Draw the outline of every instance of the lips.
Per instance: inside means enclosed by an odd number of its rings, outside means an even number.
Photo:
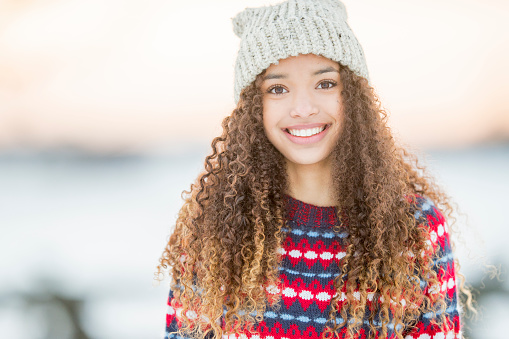
[[[307,129],[324,126],[325,125],[329,125],[326,123],[314,123],[310,124],[304,124],[288,126],[282,129]]]
[[[322,125],[324,126],[305,129],[293,129],[287,128],[286,131],[294,136],[303,137],[309,137],[317,134],[323,131],[326,127],[326,125]]]
[[[317,124],[299,125],[290,126],[283,129],[284,134],[288,137],[288,139],[294,143],[299,144],[309,144],[317,142],[321,140],[328,132],[330,125],[321,123],[315,123]]]
[[[283,131],[297,137],[309,137],[317,134],[321,132],[330,126],[329,124],[321,123],[313,123],[315,124],[299,125],[295,125],[284,128],[283,127]]]

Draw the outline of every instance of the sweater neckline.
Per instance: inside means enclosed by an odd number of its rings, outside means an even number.
[[[296,224],[296,225],[314,228],[333,228],[331,227],[341,224],[337,215],[337,206],[319,206],[304,202],[292,197],[288,194],[284,194],[286,201],[286,206],[287,220]]]

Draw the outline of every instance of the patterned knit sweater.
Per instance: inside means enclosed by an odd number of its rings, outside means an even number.
[[[281,295],[281,307],[276,310],[268,306],[261,322],[255,326],[256,333],[240,336],[245,338],[268,339],[276,339],[319,338],[324,329],[330,307],[330,302],[335,292],[333,288],[333,278],[339,274],[338,264],[345,255],[347,228],[340,232],[333,232],[332,228],[339,223],[335,207],[318,207],[286,196],[288,205],[287,214],[287,226],[281,250],[282,260],[280,268],[281,286],[268,286],[267,293]],[[415,214],[416,219],[426,220],[433,247],[438,255],[434,261],[434,267],[442,286],[439,292],[443,294],[447,303],[446,316],[454,325],[452,330],[446,330],[430,323],[434,314],[426,313],[421,315],[416,325],[403,332],[404,339],[444,339],[461,338],[460,319],[458,307],[454,264],[447,224],[442,214],[429,199],[417,197],[417,210]],[[170,306],[174,295],[170,291],[166,321],[166,339],[183,338],[175,333],[180,325],[179,317],[181,312],[178,308]],[[366,322],[360,330],[357,338],[367,338],[369,328]],[[388,338],[395,338],[394,327],[389,324]],[[235,334],[227,337],[234,338]]]

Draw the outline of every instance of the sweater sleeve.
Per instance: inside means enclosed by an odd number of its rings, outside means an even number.
[[[446,321],[443,325],[437,325],[432,323],[434,315],[432,312],[421,314],[415,326],[403,332],[404,339],[458,339],[462,338],[458,305],[456,281],[456,274],[448,227],[445,218],[438,208],[428,199],[420,198],[422,201],[421,209],[416,212],[416,219],[426,221],[430,237],[430,241],[433,249],[436,254],[433,263],[433,269],[437,274],[440,285],[439,289],[428,288],[428,286],[424,286],[426,295],[433,293],[440,293],[446,303],[445,315]]]
[[[172,290],[170,289],[168,298],[167,303],[166,326],[165,335],[164,339],[194,339],[189,337],[183,336],[177,332],[182,325],[180,319],[181,311],[179,302],[175,298]],[[209,339],[213,338],[213,334],[209,333],[204,339]],[[188,317],[193,317],[193,314],[188,314],[187,313]]]
[[[173,291],[170,288],[167,304],[166,324],[165,339],[188,339],[188,338],[180,336],[177,332],[180,326],[180,322],[177,317],[178,307],[171,306],[174,299]]]

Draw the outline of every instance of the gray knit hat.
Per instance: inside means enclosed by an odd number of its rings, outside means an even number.
[[[278,64],[279,60],[292,56],[311,53],[323,56],[347,66],[356,74],[370,80],[363,50],[357,39],[347,23],[347,14],[344,4],[338,0],[288,0],[275,5],[252,8],[247,8],[240,12],[232,19],[233,29],[236,35],[241,38],[240,45],[235,65],[234,86],[234,101],[238,103],[242,89],[249,85],[258,75],[272,64]]]

